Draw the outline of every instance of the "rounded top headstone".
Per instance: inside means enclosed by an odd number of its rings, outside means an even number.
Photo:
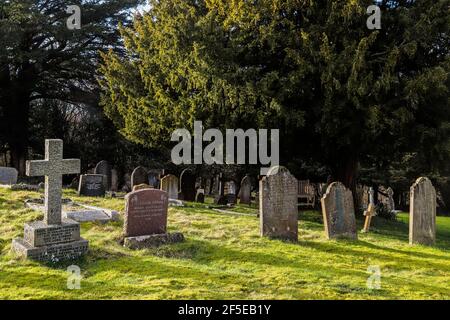
[[[267,176],[276,175],[282,173],[290,173],[288,169],[286,167],[282,166],[272,166],[267,173]]]

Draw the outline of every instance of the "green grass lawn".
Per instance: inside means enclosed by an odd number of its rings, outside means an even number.
[[[439,217],[436,247],[408,246],[408,235],[407,215],[401,215],[399,222],[389,222],[375,219],[371,234],[359,234],[359,241],[329,241],[325,239],[320,213],[311,211],[299,214],[299,242],[295,244],[261,238],[259,234],[259,220],[253,215],[236,215],[219,213],[195,204],[185,208],[169,208],[169,230],[183,232],[186,238],[185,243],[138,251],[132,251],[120,246],[122,222],[104,224],[87,223],[82,225],[82,236],[90,241],[90,251],[83,260],[54,266],[16,259],[10,252],[11,239],[23,235],[24,222],[42,218],[40,214],[24,207],[23,201],[39,194],[28,192],[15,192],[0,188],[0,299],[7,299],[450,299],[450,217]],[[73,191],[65,191],[65,196],[86,203],[123,211],[125,200],[78,198]],[[81,267],[83,277],[80,290],[67,290],[67,268],[71,263]],[[381,270],[381,290],[369,290],[366,285],[369,274],[367,270],[369,266],[379,266]],[[245,212],[254,212],[256,208],[250,208]],[[363,221],[357,221],[361,229]]]

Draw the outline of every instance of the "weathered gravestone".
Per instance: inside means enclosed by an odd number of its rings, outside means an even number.
[[[413,184],[410,190],[410,210],[409,233],[409,240],[410,244],[434,245],[436,237],[436,191],[430,180],[425,177],[421,177]]]
[[[177,233],[173,234],[166,233],[167,228],[168,206],[169,199],[167,193],[164,191],[153,189],[144,189],[137,191],[133,191],[126,196],[126,203],[124,225],[124,234],[125,238],[124,243],[125,246],[133,249],[143,248],[147,246],[151,246],[180,241],[184,239],[182,234]]]
[[[143,184],[148,184],[148,175],[147,171],[144,167],[140,166],[137,166],[133,171],[131,175],[131,188],[133,188],[135,186]]]
[[[106,179],[105,175],[93,174],[87,174],[85,175],[81,175],[80,178],[78,190],[78,194],[81,196],[98,197],[105,197],[105,186],[104,179]]]
[[[9,167],[0,167],[0,185],[12,185],[17,183],[18,176],[18,172],[15,168]]]
[[[325,194],[321,200],[323,217],[326,235],[328,239],[339,238],[344,237],[352,239],[357,239],[357,231],[353,199],[352,192],[339,182],[335,182],[329,185]]]
[[[227,181],[225,184],[224,191],[227,204],[236,204],[237,200],[237,187],[235,182],[233,181]]]
[[[246,176],[242,179],[241,184],[241,185],[239,193],[239,200],[240,204],[245,204],[250,205],[251,203],[251,186],[252,188],[251,182],[251,178],[248,176]]]
[[[171,199],[177,200],[178,198],[178,192],[179,194],[178,187],[179,181],[177,177],[169,174],[161,179],[161,190],[162,190],[168,193],[168,197]]]
[[[45,209],[43,221],[37,221],[25,224],[24,233],[24,238],[13,239],[12,249],[15,253],[22,257],[35,260],[56,262],[62,260],[75,259],[85,254],[88,249],[88,242],[80,237],[80,225],[75,221],[68,219],[62,219],[61,197],[62,193],[62,175],[67,174],[76,174],[80,172],[80,159],[63,159],[63,140],[45,140],[45,160],[33,161],[27,161],[26,166],[26,174],[29,176],[45,176]]]
[[[196,179],[193,173],[190,169],[186,169],[181,173],[180,178],[180,186],[179,199],[186,201],[195,201],[196,193],[195,185],[196,181]]]
[[[112,171],[110,164],[105,160],[101,160],[96,166],[94,172],[94,174],[103,175],[105,176],[104,182],[105,186],[105,190],[110,190],[111,188],[112,178],[111,169]]]
[[[298,214],[297,199],[298,185],[297,180],[285,167],[277,166],[271,168],[265,177],[260,182],[260,222],[261,236],[265,236],[271,238],[276,238],[293,241],[298,241]]]

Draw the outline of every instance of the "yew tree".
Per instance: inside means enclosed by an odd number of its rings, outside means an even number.
[[[328,167],[333,177],[354,189],[360,163],[368,163],[381,168],[406,154],[425,154],[431,166],[439,158],[448,157],[448,153],[442,154],[440,147],[448,142],[450,63],[449,50],[450,0],[397,1],[297,0],[152,0],[149,11],[135,19],[133,26],[120,29],[128,53],[123,58],[111,51],[103,56],[101,85],[104,90],[102,99],[106,114],[111,118],[124,136],[133,141],[144,145],[163,148],[169,145],[172,131],[177,128],[191,128],[195,120],[202,120],[206,128],[280,128],[281,160],[284,164],[297,162],[318,163]],[[375,3],[381,8],[381,29],[370,30],[367,26],[367,8]]]

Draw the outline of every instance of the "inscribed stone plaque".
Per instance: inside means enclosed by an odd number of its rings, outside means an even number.
[[[85,175],[81,175],[79,185],[78,192],[80,196],[101,197],[105,196],[105,185],[104,181],[105,177],[104,175],[90,174]]]
[[[326,235],[328,239],[344,237],[353,239],[357,239],[357,231],[352,192],[339,182],[330,183],[326,193],[321,200],[323,217]]]
[[[111,167],[109,163],[105,160],[101,160],[96,166],[94,172],[94,174],[103,175],[106,177],[103,182],[104,182],[105,186],[105,190],[110,190],[111,186],[112,178],[111,171]]]
[[[271,238],[276,238],[293,241],[298,241],[298,215],[297,198],[298,186],[297,179],[284,167],[277,166],[270,169],[267,175],[260,182],[260,190],[261,194],[260,201],[260,223],[261,235]]]
[[[124,231],[125,237],[133,237],[166,233],[167,223],[168,199],[168,194],[164,191],[153,189],[145,189],[129,193],[126,197],[126,203],[124,225]]]
[[[178,198],[178,187],[179,181],[177,177],[169,174],[161,179],[161,190],[162,190],[168,193],[168,198],[173,199],[177,200]]]
[[[181,173],[180,180],[180,188],[181,188],[180,192],[182,197],[181,200],[190,201],[195,201],[196,194],[195,183],[196,183],[196,179],[192,171],[188,169],[186,169]]]
[[[242,179],[239,194],[240,203],[250,205],[251,203],[251,180],[249,176],[246,176]]]
[[[410,244],[415,244],[432,245],[435,243],[436,235],[436,190],[429,179],[425,177],[420,177],[413,185],[410,190],[410,210],[409,233],[409,240]]]
[[[140,166],[139,166],[133,170],[131,177],[131,188],[132,188],[137,185],[144,184],[148,184],[148,175],[147,171],[144,167]]]
[[[6,185],[10,185],[15,184],[17,183],[18,173],[18,172],[15,168],[9,167],[0,167],[0,184]]]

